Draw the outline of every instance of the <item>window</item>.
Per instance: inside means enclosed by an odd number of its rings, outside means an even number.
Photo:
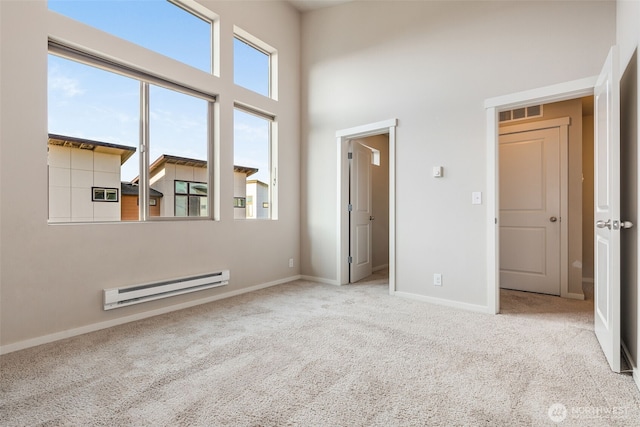
[[[207,182],[209,181],[208,154],[209,141],[208,130],[209,103],[205,100],[153,85],[149,85],[149,159],[150,165],[148,177],[149,188],[164,194],[164,204],[160,210],[160,217],[208,217]],[[175,198],[169,197],[171,194],[175,194]],[[186,195],[178,197],[178,193]],[[175,206],[170,205],[175,201]]]
[[[175,216],[207,216],[207,183],[195,182],[175,181]]]
[[[167,1],[86,1],[48,0],[49,9],[169,57],[206,72],[212,72],[212,17],[206,17],[194,11],[189,11],[177,2]],[[194,9],[198,6],[184,0],[180,3],[192,5]]]
[[[246,198],[244,197],[234,197],[234,208],[246,208]]]
[[[277,99],[277,53],[275,49],[238,27],[234,27],[235,32],[234,43],[234,83],[245,88],[264,96]]]
[[[271,137],[274,124],[273,118],[251,110],[243,106],[237,105],[234,114],[234,160],[235,170],[252,171],[244,175],[243,182],[246,198],[246,211],[244,217],[235,216],[236,218],[259,219],[267,219],[271,217],[270,204],[276,180],[272,173],[272,169],[276,170],[274,160],[271,155],[274,150]]]
[[[114,188],[103,188],[93,187],[92,190],[93,195],[92,196],[92,201],[97,202],[118,202],[118,189]]]

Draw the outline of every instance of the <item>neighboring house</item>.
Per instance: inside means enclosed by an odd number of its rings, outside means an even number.
[[[121,217],[121,182],[120,175],[121,165],[134,154],[136,148],[104,142],[53,134],[48,135],[48,150],[49,222],[80,222],[119,221]]]
[[[149,166],[150,185],[164,196],[159,211],[159,215],[164,217],[207,216],[208,212],[207,161],[163,154]],[[246,218],[245,202],[247,190],[246,185],[246,177],[256,173],[259,169],[240,166],[234,166],[234,208],[234,218]],[[136,186],[139,182],[139,176],[131,182]]]
[[[139,186],[136,184],[121,182],[121,221],[137,221],[140,219],[139,212]],[[161,202],[163,194],[151,187],[149,197],[150,198],[149,215],[152,217],[160,216]]]
[[[256,173],[259,169],[234,165],[234,219],[238,219],[251,218],[249,208],[249,181],[246,181],[248,177]]]
[[[258,180],[249,180],[246,184],[246,218],[263,219],[269,218],[269,188],[267,184]]]

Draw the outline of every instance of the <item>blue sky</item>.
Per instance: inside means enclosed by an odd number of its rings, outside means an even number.
[[[139,138],[140,90],[138,81],[51,55],[49,55],[49,132],[137,147]],[[160,0],[48,0],[50,9],[170,57],[207,72],[211,72],[210,24],[166,1]],[[207,101],[151,85],[150,90],[150,161],[162,154],[169,154],[206,160],[207,156]],[[234,164],[259,168],[259,172],[250,178],[269,183],[268,150],[268,121],[236,110],[234,124]],[[234,46],[234,79],[235,83],[268,96],[268,56],[236,40]],[[130,180],[139,174],[138,165],[138,152],[122,166],[122,181]]]

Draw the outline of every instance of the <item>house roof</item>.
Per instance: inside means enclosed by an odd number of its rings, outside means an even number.
[[[125,182],[121,182],[121,195],[130,195],[139,196],[139,186],[136,184]],[[150,197],[163,197],[162,193],[150,187]]]
[[[119,155],[121,159],[120,164],[124,164],[136,151],[135,147],[121,145],[105,142],[74,137],[55,134],[48,134],[48,144],[51,145],[75,148],[110,154]]]
[[[246,167],[244,166],[234,165],[234,172],[245,173],[247,177],[248,177],[258,172],[258,168]]]
[[[207,168],[207,162],[203,160],[163,154],[154,161],[149,167],[149,174],[152,175],[167,163],[172,164],[203,168]],[[243,166],[234,165],[234,172],[245,173],[247,177],[258,172],[258,168],[247,167]],[[130,181],[134,184],[139,183],[139,176]]]

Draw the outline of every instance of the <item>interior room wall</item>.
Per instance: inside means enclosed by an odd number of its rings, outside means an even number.
[[[215,135],[219,141],[220,179],[219,183],[220,221],[175,221],[48,225],[47,220],[47,37],[52,34],[61,39],[72,37],[87,49],[116,51],[130,59],[135,66],[161,69],[165,73],[202,73],[187,66],[174,66],[168,59],[49,11],[46,1],[0,1],[0,37],[2,44],[0,55],[1,89],[0,108],[2,112],[0,173],[3,181],[17,184],[1,188],[1,262],[0,342],[4,351],[115,324],[189,304],[287,280],[299,276],[300,208],[299,163],[300,107],[300,14],[288,2],[235,2],[202,0],[220,19],[220,76],[206,89],[218,95]],[[239,100],[275,115],[278,123],[278,153],[279,217],[273,221],[233,221],[233,102]],[[279,96],[276,102],[233,84],[233,30],[234,24],[278,49]],[[103,312],[102,289],[111,288],[208,273],[229,268],[231,279],[228,286]],[[289,267],[288,258],[294,258],[294,268]]]
[[[583,112],[582,123],[583,129],[582,152],[583,160],[582,169],[583,173],[582,226],[582,239],[583,247],[582,252],[583,260],[582,264],[583,266],[582,271],[583,279],[592,282],[594,277],[594,127],[593,104],[593,97],[590,97],[590,101],[583,100]]]
[[[535,122],[570,116],[568,158],[569,162],[568,169],[568,223],[568,276],[568,289],[570,293],[582,295],[582,269],[583,265],[582,242],[582,146],[583,135],[582,114],[582,99],[574,99],[566,101],[546,104],[543,107],[543,116],[539,118],[528,119],[505,123],[500,125],[501,129],[513,125]]]
[[[633,361],[637,360],[637,329],[632,325],[637,325],[638,317],[638,217],[638,140],[637,123],[638,109],[637,80],[638,72],[636,51],[623,73],[620,82],[620,110],[621,114],[620,131],[620,156],[621,160],[620,183],[620,208],[621,220],[632,222],[636,227],[621,230],[621,278],[621,296],[622,340],[628,351]]]
[[[486,205],[471,205],[471,192],[486,192],[486,129],[484,99],[597,75],[615,38],[615,3],[605,2],[369,2],[363,0],[303,14],[302,71],[303,78],[302,173],[302,274],[335,281],[337,275],[335,258],[337,215],[335,195],[337,173],[335,131],[397,117],[396,180],[396,290],[405,294],[461,304],[470,309],[486,310],[487,224],[495,220],[488,217]],[[438,165],[444,166],[445,175],[443,179],[424,178],[425,172]],[[443,286],[432,286],[433,273],[442,273]]]
[[[617,43],[619,47],[620,68],[621,72],[625,72],[634,54],[636,55],[635,74],[635,83],[624,81],[628,85],[634,85],[636,91],[634,100],[628,101],[631,105],[626,105],[621,111],[625,118],[620,123],[625,128],[620,130],[622,134],[632,135],[630,143],[635,144],[636,150],[640,141],[637,130],[640,117],[640,110],[638,103],[637,89],[640,76],[637,65],[637,51],[640,44],[640,27],[638,23],[640,19],[640,2],[634,1],[620,1],[616,2],[617,10]],[[623,334],[622,339],[632,353],[631,362],[634,368],[634,379],[640,388],[640,372],[637,368],[640,364],[637,345],[638,345],[640,333],[638,310],[638,284],[636,275],[635,283],[629,283],[629,288],[623,289],[622,293],[634,300],[626,301],[622,312],[628,314],[621,318]],[[637,265],[640,260],[637,255],[634,259],[629,260]],[[632,72],[628,72],[627,79],[633,80]],[[636,297],[631,296],[635,285]],[[632,105],[635,105],[635,115],[633,111]],[[640,252],[636,249],[636,254]]]

